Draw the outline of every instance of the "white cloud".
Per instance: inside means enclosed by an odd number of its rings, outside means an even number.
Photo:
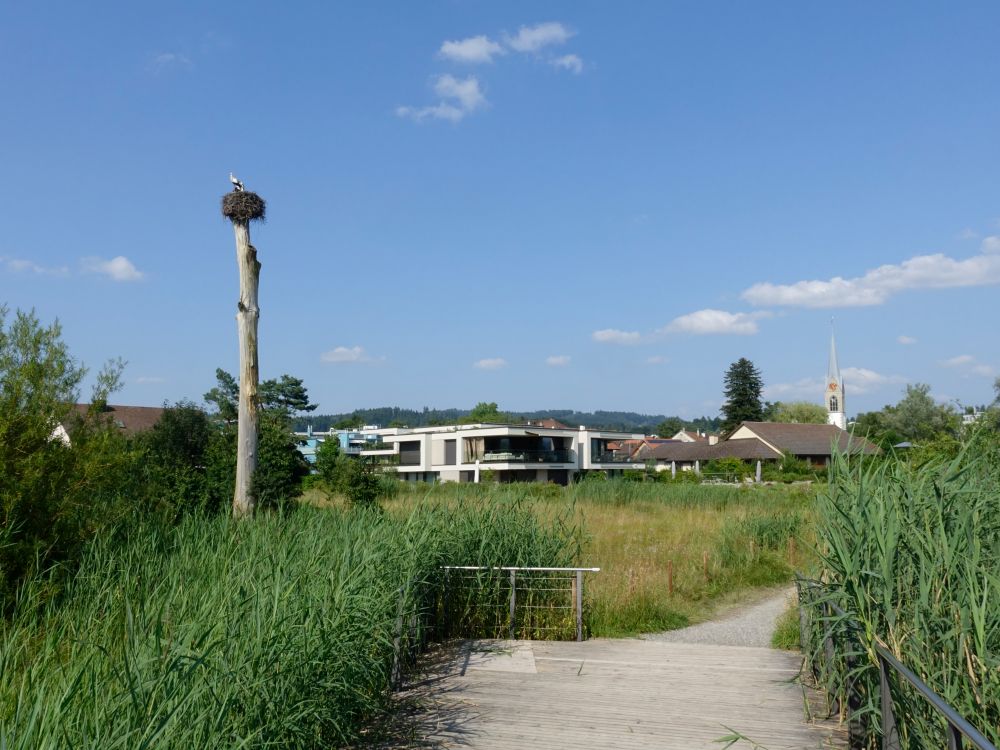
[[[333,349],[326,352],[322,353],[320,358],[322,362],[337,364],[353,364],[371,362],[372,358],[367,353],[362,346],[347,347],[343,346],[338,346]]]
[[[546,358],[546,364],[551,367],[564,367],[570,365],[571,357],[567,355],[553,355]]]
[[[819,400],[824,392],[825,379],[816,377],[814,378],[804,378],[791,382],[766,384],[763,390],[763,396],[769,400],[795,400],[799,399],[812,400]]]
[[[845,390],[847,397],[852,394],[863,395],[890,385],[898,385],[906,382],[906,378],[898,375],[885,375],[866,368],[848,367],[843,369],[841,373],[844,383]]]
[[[478,369],[487,370],[496,370],[507,366],[507,361],[502,358],[484,358],[473,363],[473,366]]]
[[[428,119],[437,119],[448,120],[452,122],[457,122],[464,118],[466,112],[452,105],[443,102],[439,104],[420,108],[405,106],[397,107],[395,111],[397,116],[412,119],[418,122]]]
[[[977,360],[971,355],[965,354],[963,355],[959,355],[942,361],[940,364],[945,367],[961,367],[972,364]]]
[[[157,376],[140,376],[135,379],[136,384],[157,384],[165,382],[165,378]]]
[[[974,355],[964,354],[955,356],[940,362],[941,366],[960,370],[966,376],[972,375],[984,377],[992,377],[996,374],[996,370],[993,366],[980,362]]]
[[[844,382],[845,392],[848,399],[853,395],[864,395],[891,385],[899,385],[907,382],[904,377],[897,375],[885,375],[866,368],[850,367],[843,369],[841,373]],[[763,395],[770,400],[795,400],[799,399],[820,402],[825,394],[825,377],[810,377],[787,383],[778,383],[765,386]]]
[[[647,364],[653,365],[664,364],[669,360],[665,356],[659,355],[654,355],[647,358],[646,361]]]
[[[480,88],[479,81],[474,75],[460,80],[449,74],[439,76],[434,86],[435,93],[444,99],[452,99],[457,100],[462,108],[469,112],[486,104],[486,100]]]
[[[631,332],[614,329],[603,329],[592,332],[592,338],[595,342],[602,343],[626,345],[638,344],[642,336],[637,332]]]
[[[904,335],[900,335],[897,339],[898,343],[905,345],[912,345],[917,343],[918,339],[910,336]]]
[[[1000,235],[992,235],[984,238],[981,244],[981,252],[990,254],[995,253],[1000,253]]]
[[[86,273],[95,273],[104,275],[117,282],[130,282],[142,280],[145,274],[138,270],[130,260],[123,256],[117,256],[108,261],[98,257],[88,257],[81,259],[82,270]]]
[[[22,273],[27,272],[37,275],[60,276],[65,276],[69,275],[69,268],[65,266],[51,267],[42,266],[30,260],[14,258],[0,257],[0,263],[1,261],[9,272],[16,273]]]
[[[475,75],[460,80],[449,74],[438,76],[434,84],[434,91],[442,100],[438,104],[420,108],[401,106],[396,109],[397,116],[413,119],[418,122],[428,119],[440,119],[458,122],[468,114],[488,104]]]
[[[580,74],[583,70],[584,65],[582,60],[577,54],[568,54],[563,56],[552,59],[549,63],[558,68],[566,69],[576,74]]]
[[[563,44],[575,34],[558,22],[545,22],[529,26],[520,27],[516,36],[505,36],[506,44],[512,49],[519,52],[534,53],[547,46]]]
[[[160,73],[170,69],[176,69],[189,70],[194,67],[193,62],[186,56],[179,53],[167,52],[157,54],[153,57],[150,63],[150,69],[155,73]]]
[[[823,308],[865,306],[884,304],[893,294],[912,289],[968,287],[1000,284],[1000,254],[985,253],[962,260],[957,260],[943,254],[916,256],[898,264],[888,264],[869,271],[864,276],[847,279],[838,276],[826,281],[820,280],[801,281],[787,285],[764,283],[755,284],[741,294],[742,298],[754,305],[773,305]]]
[[[771,313],[762,311],[753,313],[731,313],[726,311],[713,309],[705,309],[674,318],[666,327],[660,330],[665,333],[686,333],[698,335],[719,334],[753,335],[759,332],[757,321],[762,318],[771,317]]]
[[[503,46],[484,35],[480,35],[461,40],[451,41],[445,41],[438,52],[439,56],[455,61],[465,63],[489,63],[493,61],[492,57],[507,54]]]
[[[424,107],[398,106],[395,111],[396,115],[402,118],[407,118],[412,119],[417,122],[421,122],[428,119],[447,120],[453,122],[457,122],[464,118],[466,112],[455,106],[443,102],[438,104]]]
[[[964,240],[972,240],[976,239],[980,236],[978,232],[969,228],[965,228],[958,234],[958,238]]]

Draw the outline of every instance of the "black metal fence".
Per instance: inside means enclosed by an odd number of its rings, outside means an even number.
[[[831,709],[847,722],[851,749],[881,747],[881,750],[902,750],[927,746],[913,739],[907,723],[921,722],[922,735],[926,736],[928,728],[921,715],[927,712],[908,710],[916,697],[930,708],[948,750],[975,748],[979,750],[997,750],[996,746],[940,697],[917,675],[897,658],[877,636],[867,638],[861,625],[838,605],[836,591],[821,583],[796,576],[800,605],[801,640],[808,670],[824,689],[831,702]]]

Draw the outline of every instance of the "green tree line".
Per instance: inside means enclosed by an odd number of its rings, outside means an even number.
[[[33,312],[18,312],[12,317],[0,307],[0,610],[23,579],[53,566],[72,566],[86,542],[98,535],[125,533],[131,524],[154,516],[170,524],[191,513],[227,513],[232,501],[235,476],[237,387],[232,376],[219,369],[216,384],[204,397],[215,409],[210,413],[188,400],[166,408],[156,426],[145,432],[129,436],[115,423],[107,409],[108,399],[120,386],[124,362],[112,360],[97,373],[87,409],[77,408],[87,369],[71,355],[58,322],[44,326]],[[253,486],[262,508],[280,508],[299,493],[302,479],[309,470],[290,429],[292,414],[313,408],[301,380],[286,375],[261,385],[260,462]]]

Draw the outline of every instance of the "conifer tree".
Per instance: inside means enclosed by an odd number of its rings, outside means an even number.
[[[721,409],[724,420],[722,428],[723,432],[728,432],[744,421],[764,421],[764,409],[761,399],[763,381],[760,372],[751,361],[745,358],[741,358],[729,367],[724,379],[724,393],[726,400]]]

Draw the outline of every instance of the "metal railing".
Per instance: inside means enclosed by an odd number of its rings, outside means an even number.
[[[817,597],[815,593],[823,589],[822,584],[796,575],[800,606],[800,622],[802,645],[810,660],[814,676],[821,679],[833,669],[838,658],[843,661],[845,679],[838,692],[842,695],[832,695],[841,711],[848,714],[852,748],[865,733],[857,714],[861,701],[858,688],[858,661],[865,652],[859,634],[864,632],[862,626],[828,596]],[[879,713],[881,721],[882,750],[901,750],[900,732],[894,708],[892,674],[912,686],[946,722],[947,750],[964,750],[966,740],[979,750],[998,750],[991,742],[894,655],[885,643],[875,636],[869,644],[876,657],[879,674]],[[819,610],[822,627],[821,649],[811,649],[815,624],[809,618],[813,610]],[[816,665],[812,653],[822,656],[824,663]],[[831,682],[827,679],[827,689],[831,690]]]
[[[567,632],[571,626],[577,641],[582,641],[584,636],[583,605],[584,573],[597,573],[601,568],[507,567],[473,566],[445,566],[444,600],[445,630],[449,633],[453,630],[451,616],[458,612],[472,628],[483,629],[494,637],[503,632],[512,640],[519,634],[527,638],[559,632]]]
[[[556,450],[487,450],[479,460],[483,463],[509,462],[516,463],[522,462],[529,463],[575,463],[575,452],[571,450],[560,449]],[[466,462],[471,464],[475,459]]]

